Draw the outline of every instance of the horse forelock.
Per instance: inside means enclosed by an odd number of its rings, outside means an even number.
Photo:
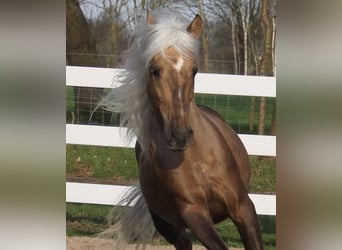
[[[124,72],[115,80],[121,83],[119,87],[113,89],[103,100],[101,104],[107,109],[113,112],[121,112],[121,126],[127,127],[127,138],[129,142],[136,135],[143,151],[146,149],[149,135],[148,130],[151,120],[152,108],[147,93],[146,88],[147,70],[152,59],[155,55],[159,53],[166,57],[163,50],[172,46],[180,56],[191,58],[196,61],[198,60],[199,46],[197,39],[185,30],[187,26],[190,22],[186,22],[164,11],[158,12],[153,13],[156,23],[149,26],[146,21],[141,21],[134,31],[130,48],[125,53]]]

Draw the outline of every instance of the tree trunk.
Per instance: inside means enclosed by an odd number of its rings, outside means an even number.
[[[253,95],[251,98],[250,113],[250,120],[249,131],[252,132],[253,132],[254,128],[254,119],[255,103],[255,98]]]
[[[249,28],[250,26],[249,20],[250,16],[250,0],[248,0],[246,4],[247,4],[246,9],[248,10],[246,10],[244,18],[242,16],[242,23],[244,38],[244,75],[248,75],[249,59],[248,55],[249,55],[248,43],[250,30]]]
[[[272,19],[272,27],[273,31],[272,36],[272,54],[273,70],[273,74],[275,77],[276,73],[276,59],[275,46],[276,30],[275,16],[273,16]]]
[[[274,104],[274,109],[272,115],[271,128],[271,132],[270,130],[271,135],[276,135],[276,101]]]
[[[202,69],[201,71],[204,72],[208,72],[209,66],[208,68],[209,54],[209,40],[208,33],[206,28],[205,27],[202,31],[201,40],[203,49],[202,54],[203,54]],[[199,12],[203,20],[205,25],[207,26],[207,19],[204,10],[204,4],[202,0],[198,2],[199,8]]]
[[[266,106],[266,97],[260,97],[260,102],[259,115],[259,119],[258,134],[260,135],[264,135],[265,133],[265,122]]]
[[[236,32],[235,25],[236,25],[232,17],[231,19],[231,35],[233,48],[234,62],[234,74],[238,74],[238,64],[237,53],[236,36]]]
[[[275,17],[274,15],[272,19],[273,29],[272,42],[273,60],[273,70],[275,76],[276,74],[276,65],[275,48],[275,37],[276,33],[275,24]],[[272,114],[271,129],[271,135],[276,135],[276,100],[274,103],[274,110]]]
[[[269,0],[261,0],[261,12],[262,22],[265,30],[264,37],[264,49],[262,57],[260,61],[259,67],[259,71],[260,75],[269,76],[273,76],[273,53],[272,49],[273,39],[273,27],[272,18],[269,14],[268,10],[269,4]],[[258,134],[262,135],[265,134],[265,124],[266,102],[266,98],[261,96],[260,100],[259,119],[259,123]]]
[[[248,75],[248,46],[247,42],[248,36],[247,29],[246,25],[247,26],[245,21],[242,21],[243,25],[244,41],[244,75]]]
[[[248,43],[250,31],[250,25],[249,21],[250,17],[250,1],[248,0],[247,3],[245,15],[245,18],[242,18],[242,22],[244,37],[244,75],[248,75],[249,65],[249,50]],[[254,119],[255,101],[255,97],[251,96],[250,115],[250,123],[249,130],[251,133],[254,129]]]
[[[265,32],[264,37],[264,50],[259,66],[259,71],[260,75],[269,76],[273,76],[273,26],[272,17],[269,15],[268,10],[268,5],[269,1],[267,0],[261,0],[261,13],[262,21],[264,28]]]

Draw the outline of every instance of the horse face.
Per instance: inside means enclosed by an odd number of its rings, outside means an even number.
[[[179,55],[172,46],[163,51],[163,54],[158,54],[153,57],[149,66],[147,90],[153,106],[161,119],[168,146],[173,150],[185,150],[191,141],[193,135],[193,131],[190,124],[190,104],[193,100],[194,94],[194,78],[197,71],[197,65],[193,60]]]

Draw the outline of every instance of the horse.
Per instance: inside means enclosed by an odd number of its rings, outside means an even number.
[[[195,77],[198,70],[199,52],[199,38],[202,31],[202,20],[198,13],[189,24],[171,14],[160,11],[147,11],[146,20],[136,27],[131,46],[126,52],[125,71],[117,80],[122,83],[103,98],[101,105],[114,112],[121,112],[121,126],[126,127],[128,140],[136,136],[135,154],[139,173],[139,186],[133,194],[127,195],[126,200],[137,200],[126,218],[119,218],[111,229],[111,234],[117,234],[121,231],[125,231],[126,235],[122,236],[125,240],[136,239],[142,234],[154,235],[150,229],[152,225],[177,250],[192,250],[192,244],[186,232],[187,228],[207,249],[216,250],[228,249],[213,225],[230,217],[238,229],[245,250],[262,250],[263,245],[255,208],[248,195],[248,186],[251,174],[249,159],[245,148],[235,131],[228,125],[220,115],[210,108],[195,104],[194,89]],[[118,249],[124,249],[122,244]]]

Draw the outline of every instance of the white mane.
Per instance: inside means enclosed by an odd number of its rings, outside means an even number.
[[[152,108],[147,94],[146,83],[146,75],[149,64],[154,55],[158,53],[163,53],[163,49],[173,46],[177,52],[183,56],[190,57],[197,60],[199,47],[198,42],[193,36],[186,31],[187,26],[191,22],[184,22],[174,16],[169,12],[162,11],[152,13],[157,24],[152,25],[148,25],[146,20],[142,20],[133,33],[133,38],[131,46],[125,53],[124,72],[116,79],[122,84],[118,87],[113,89],[99,104],[109,111],[121,113],[120,120],[120,127],[128,127],[127,134],[128,141],[132,140],[133,136],[136,136],[144,152],[148,142],[147,141],[151,118]]]

